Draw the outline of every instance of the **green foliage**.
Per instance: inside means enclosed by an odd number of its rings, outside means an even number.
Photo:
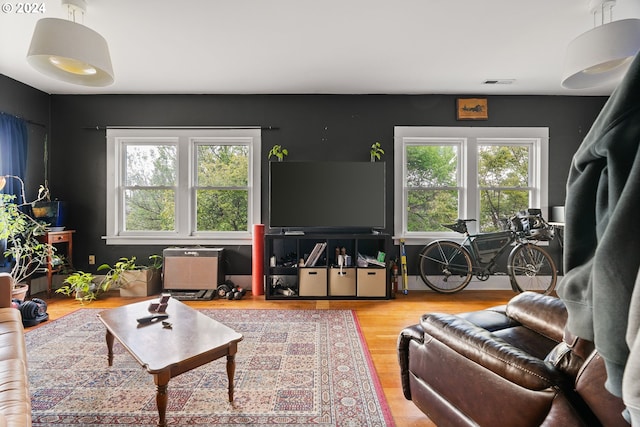
[[[200,146],[198,154],[198,189],[196,193],[197,198],[196,231],[243,231],[248,230],[248,190],[249,168],[249,152],[246,146],[212,145],[208,146]]]
[[[457,145],[416,145],[407,147],[407,196],[408,232],[447,231],[441,224],[453,222],[459,216],[458,165]],[[487,145],[479,147],[478,177],[480,206],[480,230],[485,232],[500,230],[504,218],[528,207],[530,194],[528,180],[529,147],[522,145]]]
[[[98,298],[99,295],[107,290],[104,283],[96,284],[95,281],[96,277],[91,273],[81,271],[77,271],[68,276],[64,281],[65,285],[55,290],[58,293],[69,296],[75,295],[75,298],[83,303],[92,301]]]
[[[159,270],[162,268],[163,264],[163,256],[154,254],[149,256],[150,263],[148,267],[150,269],[154,269]]]
[[[129,271],[145,269],[158,269],[162,268],[162,257],[158,255],[151,255],[149,258],[150,262],[148,266],[135,264],[137,259],[134,255],[130,258],[122,257],[112,266],[106,263],[99,266],[96,271],[106,271],[106,274],[97,282],[98,278],[94,274],[81,271],[72,272],[64,281],[65,285],[57,289],[56,292],[69,296],[75,295],[75,297],[83,303],[92,301],[96,299],[103,293],[113,289],[127,286],[126,272]]]
[[[126,179],[125,202],[127,210],[125,225],[127,230],[138,231],[175,231],[175,187],[177,180],[177,160],[176,147],[169,145],[140,146],[132,145],[127,147],[126,162]]]
[[[529,207],[529,192],[528,188],[529,166],[529,147],[521,145],[492,145],[479,147],[479,162],[478,166],[480,193],[480,230],[485,232],[502,230],[503,219]]]
[[[275,157],[279,160],[277,161],[282,161],[284,157],[288,155],[288,151],[286,148],[282,148],[282,147],[283,146],[275,144],[270,150],[268,155],[268,159],[271,159],[271,157]]]
[[[0,194],[0,239],[6,239],[7,248],[3,255],[9,259],[11,263],[10,273],[14,287],[18,284],[23,283],[38,269],[49,262],[49,251],[54,252],[55,248],[49,244],[41,242],[39,238],[46,233],[46,226],[25,213],[22,208],[28,203],[19,204],[15,203],[15,195]]]
[[[126,225],[126,230],[138,231],[142,230],[153,231],[171,231],[175,230],[175,191],[172,189],[136,189],[125,191],[125,202],[127,206]]]
[[[197,231],[248,231],[248,203],[249,151],[246,145],[197,145],[197,158],[195,192],[196,198],[196,223],[195,227]],[[127,150],[127,188],[125,192],[126,217],[125,222],[127,230],[144,231],[172,231],[176,229],[175,207],[176,177],[175,152],[174,147],[160,145],[150,147],[136,146]],[[286,155],[287,151],[282,149],[281,154]]]
[[[375,143],[371,145],[370,152],[370,158],[372,162],[375,162],[375,160],[379,160],[381,159],[381,155],[385,153],[383,149],[382,150],[381,145],[379,142],[375,142]]]
[[[248,230],[248,190],[200,190],[197,194],[198,205],[197,208],[197,222],[196,226],[198,231],[239,231]]]
[[[128,283],[126,273],[127,271],[153,269],[160,269],[162,266],[162,257],[158,255],[149,255],[150,265],[142,265],[136,264],[137,257],[133,256],[130,258],[122,257],[112,266],[106,263],[101,265],[96,269],[99,271],[107,271],[101,283],[102,287],[105,291],[118,288],[127,287]]]
[[[408,225],[408,231],[414,232],[447,230],[440,225],[458,217],[457,162],[457,151],[455,146],[446,146],[424,145],[422,146],[411,146],[407,148],[407,184],[409,188],[407,197]]]
[[[140,268],[136,264],[136,257],[134,256],[130,258],[122,257],[112,266],[108,264],[103,264],[98,267],[96,271],[107,271],[101,283],[101,286],[104,291],[121,287],[125,287],[127,283],[124,274],[127,271],[135,270]]]

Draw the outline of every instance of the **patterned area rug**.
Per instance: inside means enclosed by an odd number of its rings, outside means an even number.
[[[228,386],[225,357],[174,378],[169,383],[167,421],[170,426],[202,425],[208,426],[267,425],[285,424],[299,426],[393,426],[392,418],[354,314],[347,310],[228,310],[200,310],[244,335],[236,354],[235,397],[233,404],[228,402]],[[115,357],[112,368],[107,366],[105,329],[96,317],[98,309],[82,309],[26,333],[28,351],[33,421],[33,426],[155,426],[158,420],[153,379],[117,341],[114,346]],[[158,351],[171,351],[160,346]]]

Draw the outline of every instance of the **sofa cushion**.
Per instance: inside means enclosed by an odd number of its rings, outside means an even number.
[[[0,427],[6,426],[11,427],[18,426],[23,427],[31,425],[31,404],[28,383],[27,358],[23,326],[20,312],[13,308],[0,308]]]
[[[24,339],[24,329],[22,323],[21,315],[18,310],[11,308],[0,308],[0,360],[17,359],[27,360],[26,349],[26,345]]]
[[[26,426],[31,425],[31,416],[30,397],[28,389],[28,381],[27,370],[24,362],[19,359],[11,359],[7,360],[0,360],[0,413],[4,416],[7,426]]]

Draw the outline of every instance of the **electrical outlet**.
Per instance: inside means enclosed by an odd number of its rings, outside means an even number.
[[[89,257],[88,261],[89,265],[95,265],[96,261],[95,255],[89,255]]]

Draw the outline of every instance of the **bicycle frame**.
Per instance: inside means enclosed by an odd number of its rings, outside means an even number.
[[[502,231],[476,234],[472,235],[467,232],[464,232],[465,237],[460,246],[469,252],[472,262],[472,273],[480,280],[487,280],[489,276],[495,273],[494,268],[498,257],[505,253],[508,247],[513,247],[508,258],[511,259],[512,255],[519,246],[533,243],[526,241],[514,231]],[[516,287],[512,282],[510,284],[514,292],[518,292]],[[481,247],[482,242],[490,247]],[[492,248],[491,244],[498,244]]]
[[[516,233],[509,231],[496,232],[471,235],[467,234],[461,245],[468,250],[475,265],[482,267],[486,270],[495,264],[496,259],[503,253],[508,246],[511,246],[518,241]]]

